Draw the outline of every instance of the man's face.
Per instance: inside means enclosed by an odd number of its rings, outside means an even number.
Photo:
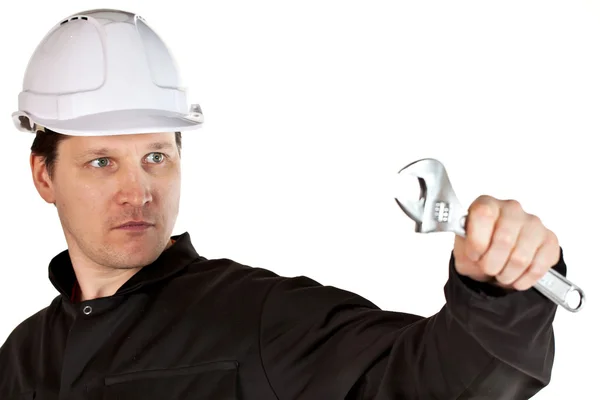
[[[98,264],[113,268],[132,268],[144,266],[155,260],[166,247],[178,215],[180,195],[180,161],[174,133],[155,133],[128,135],[88,137],[70,137],[60,143],[53,176],[46,190],[40,192],[46,201],[55,203],[69,245],[75,251]],[[143,221],[152,225],[144,227],[120,227],[131,221]]]

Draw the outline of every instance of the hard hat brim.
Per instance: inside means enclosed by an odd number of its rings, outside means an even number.
[[[53,131],[67,135],[78,136],[100,136],[168,132],[185,131],[200,128],[204,120],[202,113],[194,113],[184,114],[160,110],[119,110],[88,115],[68,120],[55,120],[36,118],[25,112],[20,111],[13,113],[13,120],[18,130],[35,133],[34,124],[42,126]],[[20,117],[26,117],[29,121],[29,129],[21,123]]]

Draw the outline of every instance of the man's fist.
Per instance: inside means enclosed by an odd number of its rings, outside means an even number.
[[[545,227],[537,216],[526,213],[516,200],[499,200],[489,196],[480,196],[471,204],[466,225],[466,238],[455,236],[454,253],[456,270],[460,274],[482,282],[489,282],[506,289],[526,290],[533,286],[541,277],[560,260],[560,247],[556,235]]]

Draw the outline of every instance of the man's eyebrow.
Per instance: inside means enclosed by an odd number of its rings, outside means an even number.
[[[173,150],[174,149],[174,145],[170,142],[165,142],[156,142],[152,143],[147,147],[150,149],[154,150],[169,149]]]
[[[77,157],[81,159],[91,157],[104,157],[106,156],[110,153],[110,149],[109,149],[105,147],[101,148],[92,148],[84,151],[79,154]]]

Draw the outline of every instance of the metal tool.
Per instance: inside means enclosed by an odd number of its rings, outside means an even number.
[[[444,165],[436,159],[426,158],[411,163],[400,170],[399,175],[417,177],[422,192],[418,201],[403,197],[395,199],[401,209],[416,223],[415,231],[420,233],[443,232],[452,232],[463,237],[466,236],[466,225],[468,213],[461,205],[451,185]],[[534,285],[535,289],[555,303],[572,312],[577,312],[583,307],[585,300],[585,295],[583,291],[552,268]]]

